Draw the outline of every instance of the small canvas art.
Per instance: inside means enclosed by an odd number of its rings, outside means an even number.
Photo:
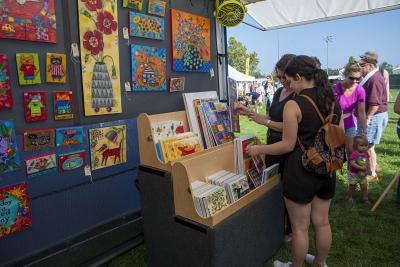
[[[162,18],[156,17],[135,12],[129,12],[129,22],[130,36],[136,37],[140,37],[153,39],[164,40],[165,36],[164,27],[164,19]]]
[[[48,154],[29,158],[25,159],[26,171],[28,177],[33,177],[49,173],[56,172],[57,170],[56,154],[52,153],[53,154]]]
[[[74,118],[73,109],[72,111],[73,103],[73,95],[72,91],[58,91],[54,92],[54,110],[55,120],[59,120],[72,119]]]
[[[20,160],[18,152],[14,126],[13,121],[9,120],[0,120],[0,174],[16,170],[20,167]]]
[[[39,84],[41,83],[40,70],[38,54],[36,53],[17,53],[16,55],[17,71],[18,71],[19,83],[21,85],[26,85]]]
[[[46,93],[42,91],[38,92],[26,92],[23,94],[24,98],[24,105],[25,119],[27,123],[32,122],[43,121],[47,119],[46,102]]]
[[[123,7],[133,9],[138,11],[141,12],[143,7],[143,0],[123,0],[122,3],[122,5]]]
[[[46,58],[46,80],[47,82],[56,83],[65,83],[66,81],[66,54],[47,53]]]
[[[63,154],[59,155],[59,172],[62,173],[67,171],[71,171],[82,167],[85,166],[85,151],[83,150],[79,150],[81,151],[77,151]]]
[[[16,232],[22,231],[32,226],[28,192],[27,191],[27,184],[25,183],[18,184],[7,186],[0,188],[0,238],[1,238]]]
[[[232,125],[232,128],[233,132],[240,132],[240,125],[239,112],[237,111],[238,101],[237,83],[234,79],[228,78],[229,96],[229,108]]]
[[[83,144],[83,127],[69,127],[67,128],[60,128],[56,129],[56,143],[57,147],[60,146],[66,146]]]
[[[11,109],[13,106],[13,102],[11,90],[10,79],[9,65],[7,56],[3,54],[0,54],[0,110],[5,109]]]
[[[127,161],[126,154],[126,125],[119,125],[117,126],[89,129],[90,148],[91,158],[91,166],[92,170],[94,170],[112,166],[114,165],[123,163]]]
[[[194,72],[209,72],[211,67],[210,40],[210,22],[209,18],[203,17],[173,9],[171,9],[171,37],[172,47],[172,65],[173,71]]]
[[[162,0],[149,0],[148,11],[149,14],[160,16],[164,17],[165,16],[166,8],[166,2]]]
[[[175,92],[184,91],[185,81],[185,77],[171,77],[169,80],[169,92]]]
[[[132,91],[166,91],[167,87],[166,76],[166,48],[159,48],[136,45],[131,45],[131,74],[132,82],[131,80]]]
[[[47,148],[50,148],[55,146],[55,136],[54,129],[50,128],[46,129],[36,130],[31,130],[23,131],[23,150],[26,151],[32,151],[39,150]]]

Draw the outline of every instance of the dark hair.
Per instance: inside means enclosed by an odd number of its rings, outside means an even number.
[[[294,58],[297,55],[293,54],[285,54],[279,59],[275,66],[275,70],[279,70],[284,71],[286,66],[290,60]]]
[[[364,144],[368,145],[368,142],[366,137],[362,135],[356,135],[355,137],[354,135],[353,144],[353,150],[357,150],[357,146],[362,142]]]
[[[312,58],[314,59],[316,67],[319,68],[321,68],[321,63],[319,59],[318,58],[318,57],[313,56]]]
[[[349,76],[350,73],[355,72],[361,72],[361,67],[359,63],[357,62],[355,58],[351,56],[348,61],[348,62],[345,66],[344,73],[343,73],[345,77]]]
[[[332,88],[329,86],[328,77],[325,71],[317,67],[316,64],[315,59],[311,57],[303,55],[298,55],[300,56],[296,56],[287,64],[284,73],[290,77],[295,77],[297,73],[299,76],[303,77],[308,81],[314,80],[317,91],[317,103],[322,113],[326,114],[330,113],[332,107],[332,103],[336,103],[336,99],[333,92]]]

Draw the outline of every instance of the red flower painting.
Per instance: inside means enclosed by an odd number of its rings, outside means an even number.
[[[104,46],[103,37],[102,33],[96,30],[92,31],[89,31],[84,34],[83,39],[84,37],[83,45],[86,49],[90,51],[92,55],[97,55],[102,51],[103,51]]]
[[[102,9],[103,6],[102,1],[102,0],[82,0],[80,1],[84,2],[88,10],[92,11],[96,11],[98,9]]]
[[[105,12],[99,12],[97,16],[97,20],[96,25],[98,29],[102,32],[107,35],[109,35],[114,31],[117,29],[117,23],[114,19],[113,15],[109,12],[107,11],[103,11]]]

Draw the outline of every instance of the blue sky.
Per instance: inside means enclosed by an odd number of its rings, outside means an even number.
[[[367,50],[377,50],[379,63],[385,61],[395,66],[400,66],[400,36],[399,32],[400,20],[400,9],[390,11],[336,20],[317,23],[264,32],[242,24],[236,27],[228,28],[228,37],[234,37],[245,45],[248,52],[255,51],[259,55],[260,61],[259,68],[264,73],[271,73],[278,58],[278,37],[279,39],[279,52],[280,56],[286,53],[302,54],[316,56],[320,59],[323,68],[326,68],[326,44],[322,39],[328,35],[332,35],[334,41],[329,44],[329,68],[339,68],[345,65],[350,55],[357,56],[357,57]]]

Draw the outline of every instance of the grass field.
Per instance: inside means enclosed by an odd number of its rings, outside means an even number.
[[[333,235],[332,246],[328,260],[328,266],[333,267],[400,267],[400,210],[396,205],[396,191],[394,187],[375,212],[369,212],[370,207],[359,201],[352,205],[347,203],[344,199],[347,186],[346,174],[337,179],[337,191],[331,207],[330,218]],[[396,171],[400,171],[400,143],[396,133],[396,124],[398,117],[393,111],[393,102],[389,107],[389,123],[384,133],[381,144],[377,146],[378,161],[382,170],[379,174],[379,182],[370,183],[369,190],[370,201],[374,203],[392,179]],[[108,266],[113,267],[136,266],[146,266],[147,257],[144,244],[113,260]],[[255,133],[264,143],[266,128],[249,121],[245,118],[241,118],[241,134]],[[273,260],[278,259],[287,261],[291,259],[290,243],[285,243],[273,258],[264,265],[268,267],[272,265]],[[315,250],[313,243],[313,233],[310,237],[310,252],[314,254]],[[398,91],[392,90],[391,94],[395,99]],[[356,191],[355,200],[360,200],[360,194]]]

